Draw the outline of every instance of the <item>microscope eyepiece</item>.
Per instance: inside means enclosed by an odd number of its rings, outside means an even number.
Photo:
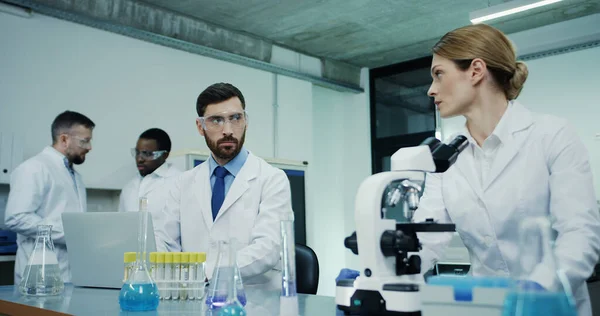
[[[436,166],[436,172],[444,172],[452,166],[458,157],[459,154],[467,147],[468,143],[467,138],[462,135],[457,135],[448,145],[441,143],[432,151],[432,155]]]
[[[462,152],[467,146],[468,145],[468,141],[466,137],[462,135],[458,135],[452,140],[448,146],[453,147],[457,152],[458,153]]]
[[[424,140],[421,144],[421,145],[425,145],[429,146],[431,152],[432,152],[436,149],[442,144],[441,141],[434,137],[428,137],[428,138]]]

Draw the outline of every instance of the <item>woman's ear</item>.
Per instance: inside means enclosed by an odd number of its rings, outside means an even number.
[[[469,69],[470,73],[470,78],[472,82],[473,86],[478,84],[482,81],[485,76],[487,69],[486,62],[479,58],[476,58],[472,60],[471,65]]]

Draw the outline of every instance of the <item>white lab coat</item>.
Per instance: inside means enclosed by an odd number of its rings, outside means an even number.
[[[46,147],[42,152],[19,165],[13,172],[11,176],[10,189],[5,215],[5,224],[9,230],[18,233],[17,240],[18,247],[15,265],[15,284],[19,284],[34,247],[38,225],[52,225],[52,237],[62,277],[65,282],[70,282],[71,279],[67,251],[61,216],[62,212],[85,212],[87,208],[86,193],[85,186],[79,173],[75,172],[77,191],[75,187],[73,180],[63,161],[64,156],[52,147]]]
[[[157,239],[162,241],[157,246],[158,250],[204,252],[208,253],[206,266],[207,276],[211,277],[216,263],[218,248],[218,241],[234,238],[244,246],[237,254],[238,265],[245,285],[259,284],[266,289],[281,289],[280,256],[280,221],[282,217],[293,218],[291,203],[291,193],[289,181],[283,171],[270,165],[250,152],[248,158],[234,180],[226,196],[222,206],[214,222],[212,218],[211,203],[212,192],[208,162],[204,162],[193,169],[185,172],[175,181],[162,216],[166,217],[160,221],[166,224],[157,230]]]
[[[204,162],[193,169],[185,172],[174,182],[160,221],[164,226],[155,228],[158,242],[158,251],[187,251],[207,253],[206,273],[210,279],[217,260],[218,241],[222,240],[227,241],[234,237],[244,247],[239,250],[237,258],[239,268],[245,285],[259,284],[268,289],[281,289],[280,247],[281,241],[279,230],[280,218],[293,218],[291,202],[291,193],[289,180],[283,171],[270,165],[262,159],[249,152],[248,158],[235,178],[213,223],[211,205],[212,192],[208,162]]]
[[[145,196],[148,200],[148,210],[153,217],[155,223],[157,215],[163,210],[168,195],[170,182],[175,180],[177,175],[182,172],[170,163],[164,163],[152,173],[142,177],[139,173],[130,181],[124,187],[120,195],[119,212],[130,211],[139,211],[139,199]],[[156,222],[153,226],[157,226]]]
[[[553,218],[552,227],[557,233],[555,244],[555,254],[559,268],[564,269],[576,299],[579,316],[592,315],[586,282],[599,258],[600,244],[600,214],[598,210],[587,150],[566,121],[552,116],[532,113],[517,102],[513,102],[511,110],[506,112],[506,125],[508,137],[497,150],[489,175],[482,184],[477,176],[471,148],[466,148],[459,156],[455,164],[443,174],[427,175],[426,187],[414,220],[418,222],[430,217],[439,222],[453,222],[470,256],[472,274],[490,276],[515,276],[519,269],[519,223],[525,216],[546,215]],[[423,273],[432,268],[433,264],[442,254],[451,237],[449,233],[422,233],[418,235],[423,245],[421,255]],[[548,280],[543,273],[532,278],[543,286],[548,286]]]

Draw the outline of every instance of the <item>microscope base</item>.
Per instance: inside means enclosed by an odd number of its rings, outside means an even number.
[[[418,285],[412,284],[387,284],[383,285],[383,291],[363,290],[354,288],[352,280],[339,280],[336,290],[336,302],[338,309],[344,312],[344,315],[395,316],[421,316],[419,297]]]

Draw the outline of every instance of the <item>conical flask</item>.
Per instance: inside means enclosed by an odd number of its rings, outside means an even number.
[[[37,225],[38,231],[33,251],[30,257],[19,286],[20,292],[24,295],[39,296],[58,295],[62,293],[64,289],[64,284],[55,251],[53,242],[51,237],[52,225]]]
[[[206,301],[209,310],[217,310],[222,307],[231,299],[235,298],[242,306],[246,306],[246,297],[240,272],[237,263],[237,242],[233,240],[228,241],[219,241],[218,246],[218,255],[217,260],[209,286]],[[234,297],[229,298],[229,285],[233,282],[235,290]]]
[[[505,299],[503,316],[576,316],[577,312],[570,285],[563,271],[558,268],[554,253],[553,233],[550,222],[546,216],[524,218],[520,226],[519,234],[519,268],[514,273],[515,280]]]
[[[147,223],[148,219],[147,202],[147,198],[140,198],[140,218],[138,234],[138,248],[135,266],[132,272],[128,277],[127,281],[123,285],[119,297],[119,302],[120,306],[123,311],[152,311],[157,309],[160,298],[158,288],[148,271],[146,245],[147,247]]]
[[[234,250],[235,246],[232,242],[230,245],[230,250],[228,253],[228,266],[234,267],[234,273],[228,274],[227,287],[227,298],[223,307],[219,309],[218,316],[246,316],[246,311],[241,303],[238,298],[237,291],[237,281],[239,273],[239,269],[237,267],[236,258],[237,252]]]

